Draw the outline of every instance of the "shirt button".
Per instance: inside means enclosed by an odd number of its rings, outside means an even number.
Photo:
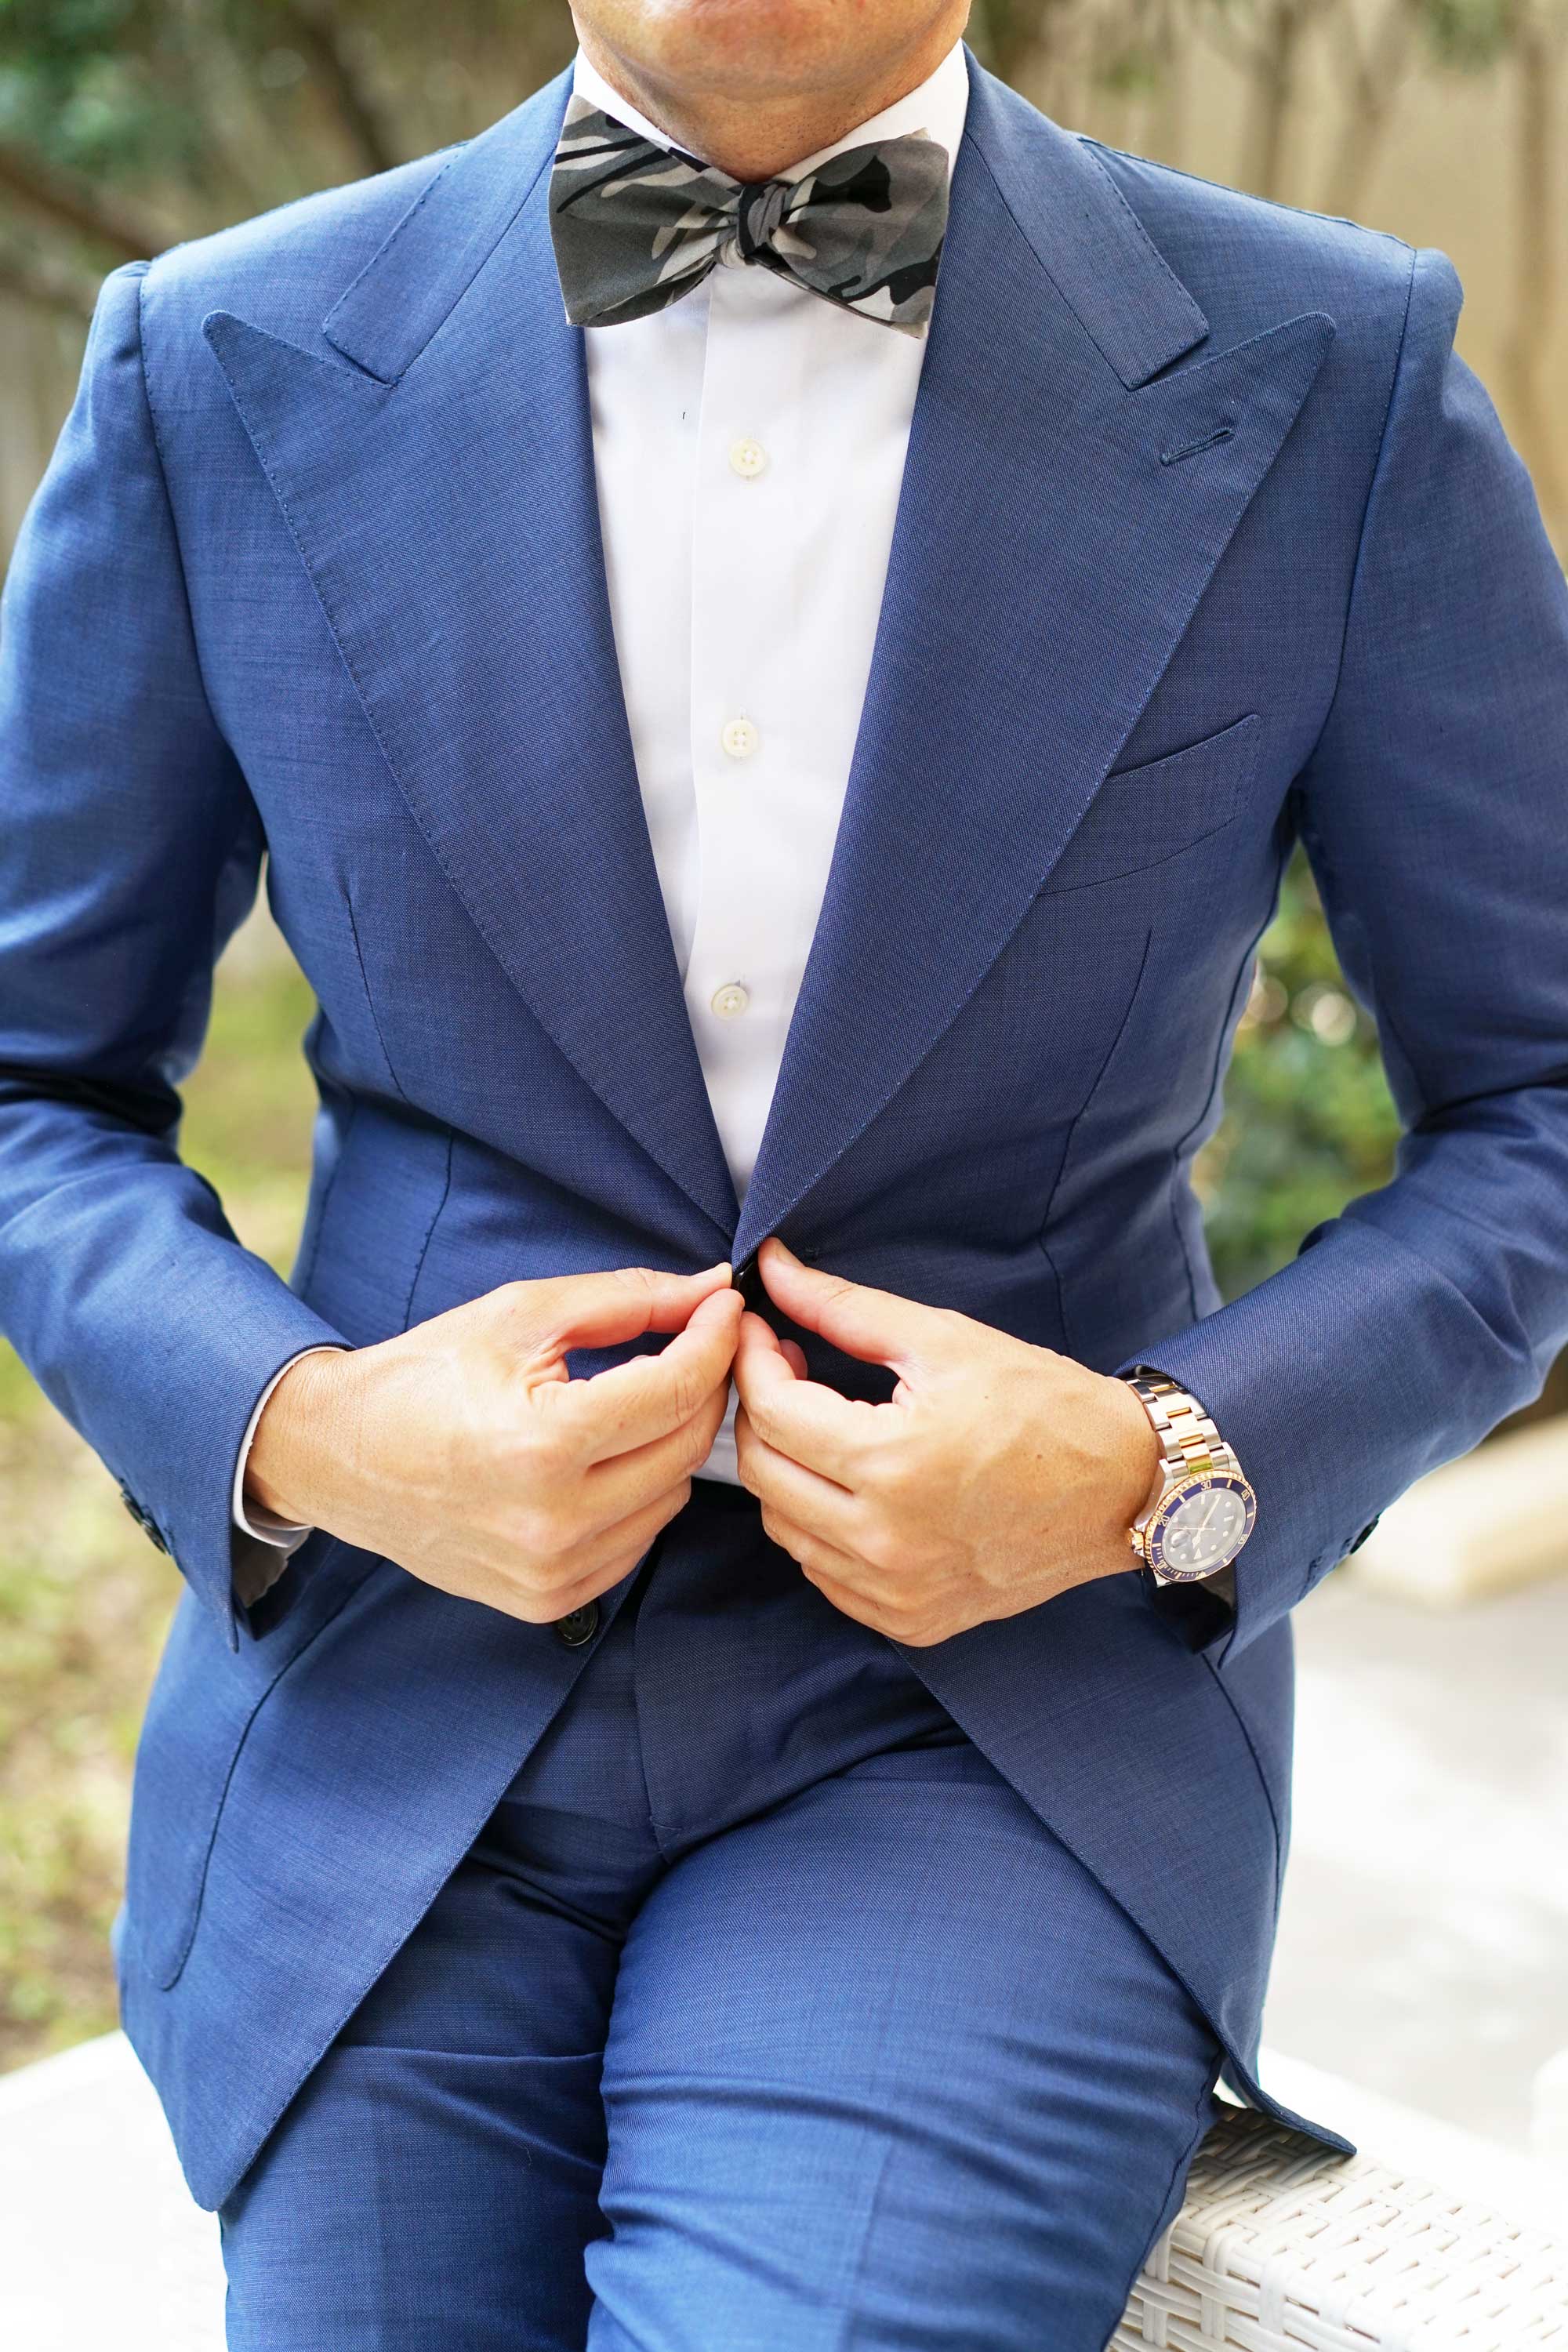
[[[555,1622],[554,1630],[566,1647],[583,1647],[593,1639],[598,1629],[600,1613],[597,1601],[592,1601]]]
[[[754,479],[765,469],[768,462],[766,453],[755,440],[742,437],[731,443],[729,453],[729,463],[733,472],[744,479]]]
[[[736,1017],[746,1010],[750,1001],[749,992],[745,986],[738,982],[724,983],[715,992],[710,1000],[710,1008],[719,1017],[726,1019]]]
[[[726,722],[721,732],[721,746],[729,756],[737,760],[748,759],[759,746],[760,733],[753,722],[744,718],[735,718]]]

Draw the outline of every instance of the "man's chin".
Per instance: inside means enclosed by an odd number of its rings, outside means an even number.
[[[846,81],[891,67],[906,50],[918,47],[952,6],[952,0],[866,0],[863,6],[847,12],[841,0],[588,0],[574,11],[587,51],[604,50],[638,84],[680,103],[777,105],[795,97],[805,101],[842,89]]]

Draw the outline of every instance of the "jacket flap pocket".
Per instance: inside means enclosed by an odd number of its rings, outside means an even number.
[[[285,1574],[306,1580],[295,1604],[270,1635],[243,1647],[237,1659],[225,1646],[215,1618],[187,1592],[181,1600],[151,1696],[138,1748],[127,1870],[126,1935],[138,1964],[164,1990],[179,1977],[194,1935],[212,1842],[235,1764],[258,1710],[279,1682],[381,1562],[374,1555],[351,1548],[318,1529],[294,1556]]]

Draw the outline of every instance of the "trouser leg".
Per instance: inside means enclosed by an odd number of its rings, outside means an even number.
[[[692,1849],[654,1887],[631,1927],[612,2011],[604,2084],[610,2137],[602,2202],[612,2232],[588,2248],[591,2352],[1101,2352],[1148,2245],[1178,2202],[1188,2161],[1210,2120],[1219,2052],[1212,2031],[1142,1933],[974,1749],[964,1745],[872,1759]]]
[[[589,2312],[583,2249],[604,2226],[597,2201],[605,2137],[599,2074],[621,1937],[659,1857],[648,1836],[635,1751],[626,1769],[625,1689],[606,1675],[605,1685],[545,1738],[528,1801],[515,1783],[479,1840],[309,2080],[223,2212],[230,2352],[581,2352]],[[582,1792],[560,1762],[583,1748]]]
[[[540,2058],[342,2045],[330,2053],[221,2220],[228,2275],[227,2342],[231,2352],[581,2352],[588,2312],[582,2249],[597,2226],[600,2125],[597,2056]]]

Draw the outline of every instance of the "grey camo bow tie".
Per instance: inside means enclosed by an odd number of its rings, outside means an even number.
[[[931,312],[947,215],[949,158],[938,142],[918,133],[849,149],[798,180],[745,184],[682,152],[656,144],[574,92],[558,144],[549,198],[553,245],[568,318],[574,325],[599,326],[632,320],[663,309],[697,287],[731,247],[736,259],[767,268],[833,303],[917,337],[924,335]]]

